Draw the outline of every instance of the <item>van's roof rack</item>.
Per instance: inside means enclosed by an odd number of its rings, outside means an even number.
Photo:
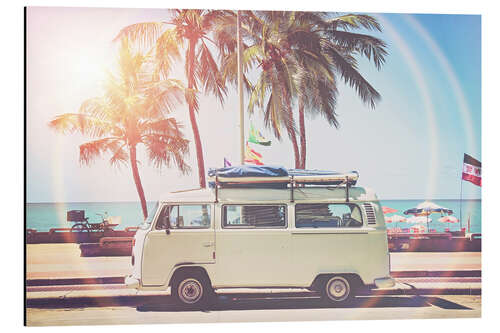
[[[282,167],[270,166],[255,166],[246,165],[216,169],[209,169],[209,186],[215,188],[216,202],[218,198],[218,188],[291,188],[291,200],[293,203],[293,189],[298,186],[302,187],[307,185],[340,186],[344,185],[346,188],[346,201],[349,201],[348,187],[355,185],[359,177],[358,172],[352,171],[345,173],[341,173],[332,171],[316,170],[308,170],[292,169],[288,170]]]

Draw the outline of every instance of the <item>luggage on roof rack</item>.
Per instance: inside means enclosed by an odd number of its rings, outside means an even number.
[[[217,169],[210,169],[208,173],[209,177],[209,186],[212,187],[218,186],[223,187],[260,187],[285,188],[289,185],[292,187],[298,184],[305,185],[322,185],[329,186],[346,185],[351,186],[355,185],[360,175],[355,170],[347,173],[340,173],[332,171],[316,170],[306,170],[292,169],[288,170],[282,167],[272,166],[262,166],[244,165]]]

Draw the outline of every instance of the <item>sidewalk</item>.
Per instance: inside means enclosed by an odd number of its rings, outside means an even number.
[[[27,244],[27,260],[26,267],[28,280],[35,279],[93,278],[98,277],[123,277],[130,274],[132,269],[130,257],[80,257],[80,251],[77,244]],[[450,271],[481,270],[481,252],[452,252],[440,253],[418,252],[401,252],[399,253],[391,253],[391,271]]]

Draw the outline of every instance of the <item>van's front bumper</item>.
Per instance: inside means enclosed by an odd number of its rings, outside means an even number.
[[[140,283],[139,279],[133,277],[129,275],[125,277],[125,284],[128,288],[133,289],[138,289],[140,285]]]
[[[387,288],[391,288],[395,286],[395,281],[393,278],[389,277],[385,277],[383,278],[378,278],[374,280],[374,285],[375,283],[376,288],[384,289]]]

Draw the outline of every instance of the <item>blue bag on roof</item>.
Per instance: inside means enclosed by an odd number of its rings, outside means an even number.
[[[288,170],[283,167],[266,165],[259,166],[253,165],[245,165],[241,166],[233,166],[225,168],[209,169],[208,174],[209,178],[209,187],[215,187],[216,177],[219,177],[219,185],[228,188],[234,187],[237,188],[245,187],[256,188],[286,188],[290,183],[289,176],[293,176],[295,184],[321,185],[330,186],[345,185],[354,186],[359,178],[359,174],[355,171],[351,171],[347,173],[341,173],[333,171],[319,170],[306,170],[292,169]],[[244,178],[255,178],[248,181]]]
[[[209,177],[221,176],[222,177],[235,177],[233,178],[242,177],[284,177],[288,176],[288,171],[283,167],[279,166],[261,165],[263,166],[251,165],[244,165],[240,166],[234,166],[223,168],[219,168],[215,169],[213,168],[209,169],[208,173]]]
[[[288,171],[284,167],[278,166],[263,165],[259,166],[255,165],[243,165],[241,166],[234,166],[223,168],[211,168],[208,172],[208,176],[213,179],[216,176],[228,178],[257,177],[288,177]],[[271,188],[286,188],[286,183],[276,184],[247,184],[244,183],[240,184],[223,185],[226,187],[235,187],[260,188],[264,187]],[[215,187],[215,181],[209,181],[209,187],[211,188]]]

